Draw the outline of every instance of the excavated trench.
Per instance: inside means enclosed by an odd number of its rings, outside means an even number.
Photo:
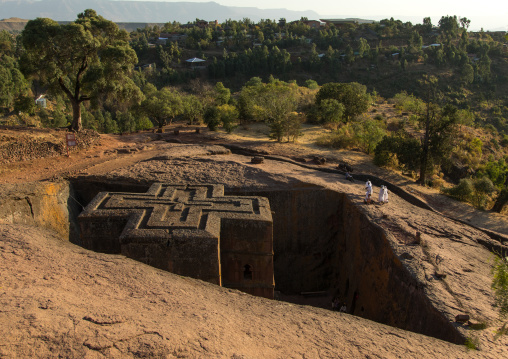
[[[384,231],[365,216],[344,194],[310,185],[286,189],[250,191],[226,190],[226,195],[251,195],[267,197],[273,212],[274,230],[274,264],[275,288],[281,300],[330,308],[332,298],[337,297],[346,304],[348,313],[389,325],[431,336],[458,344],[464,343],[464,338],[440,312],[434,308],[420,285],[404,266],[393,251]],[[101,191],[145,193],[150,184],[101,181],[97,179],[80,178],[69,181],[38,183],[2,188],[0,204],[0,218],[8,222],[30,224],[52,229],[75,244],[80,244],[77,217],[81,210]]]

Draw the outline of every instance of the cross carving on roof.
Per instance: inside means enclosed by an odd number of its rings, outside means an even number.
[[[105,253],[121,253],[129,257],[168,271],[201,279],[221,285],[221,266],[233,278],[238,270],[246,263],[265,273],[264,286],[268,292],[262,296],[273,296],[273,228],[271,211],[268,200],[264,197],[244,196],[224,196],[224,187],[220,185],[203,184],[197,185],[176,185],[160,183],[154,183],[146,193],[101,192],[90,202],[78,218],[80,226],[82,245],[86,248]],[[254,280],[251,287],[263,287]]]

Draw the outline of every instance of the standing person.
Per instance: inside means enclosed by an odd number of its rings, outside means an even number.
[[[366,196],[364,202],[368,204],[371,202],[372,189],[372,185],[370,181],[371,180],[367,180],[365,187],[366,189]]]
[[[386,186],[384,186],[383,191],[384,196],[383,197],[384,203],[388,203],[388,190]]]
[[[346,304],[347,303],[343,302],[341,307],[340,308],[340,312],[345,313],[347,312],[347,309]]]
[[[384,203],[384,191],[385,187],[386,186],[382,185],[379,192],[379,198],[378,196],[379,203]]]

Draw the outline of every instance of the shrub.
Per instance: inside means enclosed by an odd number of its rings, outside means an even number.
[[[237,108],[233,106],[228,104],[225,104],[218,107],[219,117],[221,122],[224,129],[227,133],[231,133],[237,126],[236,124],[238,117],[238,113]]]
[[[495,305],[498,309],[500,318],[503,320],[508,317],[508,257],[496,256],[494,259],[494,264],[491,270],[493,276],[493,280],[491,286],[494,291],[494,297]],[[502,328],[498,331],[497,335],[508,334],[508,322],[501,327]]]
[[[503,137],[503,139],[501,141],[501,145],[504,147],[508,147],[508,135],[505,134]]]
[[[305,86],[310,89],[318,89],[319,87],[318,83],[314,80],[310,80],[310,79],[305,81]]]
[[[456,186],[452,187],[453,188],[445,189],[443,192],[461,201],[468,201],[472,198],[474,190],[472,179],[462,178]]]
[[[442,188],[444,184],[444,180],[440,178],[435,178],[431,180],[431,187],[437,189],[438,189]]]
[[[141,116],[138,121],[136,129],[139,130],[146,130],[150,129],[154,126],[152,122],[145,116]]]
[[[331,134],[325,135],[320,137],[316,142],[316,144],[323,146],[337,148],[349,148],[354,146],[355,142],[355,136],[354,131],[351,124],[346,124],[338,129],[338,130]]]
[[[358,143],[367,154],[370,154],[372,150],[374,150],[377,144],[381,141],[385,134],[385,132],[383,124],[373,120],[368,119],[363,121],[353,123],[353,126],[355,134],[355,138]]]
[[[206,109],[204,115],[204,120],[207,125],[208,128],[213,131],[217,131],[218,128],[221,122],[220,116],[220,112],[216,106],[211,106]]]
[[[468,337],[467,339],[466,337],[465,345],[468,351],[469,350],[477,350],[478,348],[478,339],[476,338]]]
[[[385,136],[377,145],[374,152],[375,152],[374,163],[379,166],[385,166],[390,165],[398,167],[404,171],[412,173],[417,171],[420,165],[421,147],[419,140],[410,136],[406,131],[400,131],[392,136]]]
[[[473,199],[473,204],[476,208],[483,209],[490,195],[494,193],[497,190],[491,180],[487,177],[482,177],[473,181],[474,192]]]

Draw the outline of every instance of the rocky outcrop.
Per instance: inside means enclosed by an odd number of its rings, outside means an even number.
[[[50,140],[40,138],[38,132],[48,132],[51,130],[43,129],[34,129],[29,130],[20,138],[13,138],[9,140],[8,136],[3,136],[3,140],[0,147],[0,163],[9,163],[32,160],[38,158],[50,157],[64,155],[68,152],[65,140],[65,131],[57,132],[59,136],[52,134]],[[82,130],[77,136],[76,147],[71,147],[69,151],[74,151],[77,149],[86,149],[96,144],[100,141],[100,136],[96,131],[90,130]]]
[[[76,229],[68,220],[80,212],[79,204],[73,198],[68,182],[64,181],[58,182],[37,182],[15,185],[6,185],[0,186],[0,220],[7,223],[32,225],[52,230],[59,234],[62,238],[68,239],[72,237]]]

